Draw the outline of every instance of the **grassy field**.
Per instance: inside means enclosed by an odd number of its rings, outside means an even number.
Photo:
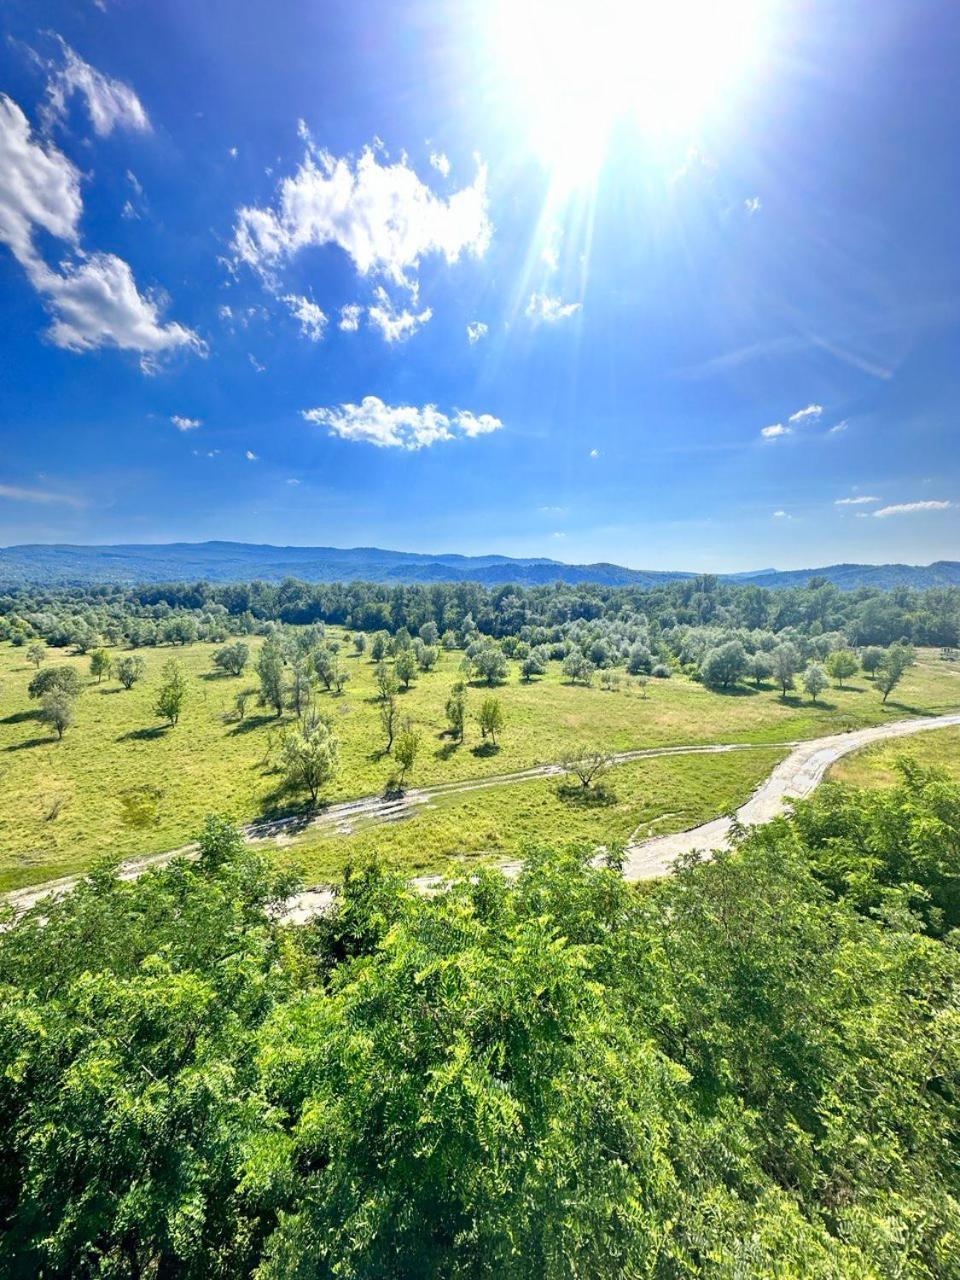
[[[50,651],[47,661],[75,665],[87,684],[78,704],[76,724],[59,743],[39,721],[25,690],[33,672],[23,649],[0,644],[0,887],[12,888],[84,869],[102,856],[119,857],[165,850],[190,839],[207,812],[220,810],[242,821],[295,808],[302,798],[284,793],[275,762],[285,722],[254,706],[240,724],[229,715],[237,690],[257,688],[254,674],[234,678],[213,674],[211,645],[142,650],[148,669],[143,683],[126,692],[111,680],[99,685],[88,676],[89,659]],[[727,742],[780,743],[915,714],[937,714],[960,705],[960,679],[929,656],[911,671],[885,707],[869,681],[858,680],[845,690],[829,690],[816,707],[796,696],[782,701],[772,687],[720,695],[682,678],[650,682],[646,697],[631,681],[616,692],[567,684],[555,663],[545,678],[524,685],[512,663],[509,682],[495,691],[505,707],[506,724],[498,751],[485,751],[473,718],[486,689],[469,688],[470,720],[465,744],[457,746],[444,736],[444,704],[462,655],[444,652],[437,668],[400,696],[403,712],[423,731],[423,748],[411,780],[415,785],[493,775],[552,761],[581,742],[616,750],[685,743]],[[327,797],[334,801],[381,791],[393,768],[384,756],[371,661],[351,656],[346,661],[352,677],[344,695],[319,694],[319,703],[334,716],[341,741],[341,770]],[[190,690],[179,726],[167,730],[152,711],[162,665],[173,655],[182,664]],[[711,813],[723,807],[705,783]],[[518,805],[528,804],[526,788],[516,791]],[[485,812],[494,803],[488,790],[482,800]]]
[[[504,858],[516,854],[525,840],[556,845],[584,843],[612,845],[689,828],[743,803],[787,752],[768,746],[718,755],[656,757],[613,767],[604,779],[605,802],[587,802],[559,790],[557,779],[542,779],[487,788],[464,794],[437,797],[426,809],[394,824],[360,826],[351,834],[327,834],[314,829],[284,848],[284,856],[301,868],[310,883],[329,881],[349,861],[360,864],[376,856],[385,865],[411,874],[448,869],[452,862],[484,857]]]
[[[831,779],[860,787],[878,788],[893,785],[900,780],[896,765],[898,759],[909,758],[926,767],[935,767],[943,770],[953,779],[960,782],[960,727],[952,727],[930,731],[900,742],[879,743],[847,757],[837,763],[830,772]]]

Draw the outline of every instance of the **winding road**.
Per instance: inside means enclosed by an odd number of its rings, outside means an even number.
[[[717,754],[745,750],[791,750],[735,814],[741,826],[759,825],[785,812],[792,801],[812,793],[832,765],[842,757],[874,743],[939,728],[960,726],[960,712],[935,717],[898,721],[801,742],[721,744],[653,748],[620,753],[613,757],[615,763],[680,754]],[[401,820],[428,806],[432,799],[562,774],[560,765],[546,765],[508,774],[411,790],[398,797],[369,797],[333,805],[309,819],[295,817],[248,824],[244,829],[247,840],[287,839],[312,826],[349,835],[358,823],[375,824]],[[668,872],[674,859],[684,851],[721,849],[727,844],[732,819],[727,815],[679,833],[646,839],[627,846],[623,875],[629,880],[653,879]],[[1,899],[22,912],[50,895],[59,896],[70,891],[82,877],[71,876],[7,893]],[[334,896],[328,887],[316,887],[299,893],[287,903],[285,918],[299,923],[328,908]],[[151,868],[160,866],[179,856],[195,856],[196,845],[186,845],[168,852],[125,861],[117,870],[121,879],[134,879]],[[410,881],[413,887],[428,892],[443,882],[439,876],[422,876]],[[501,864],[507,873],[515,873],[521,864],[512,862]]]

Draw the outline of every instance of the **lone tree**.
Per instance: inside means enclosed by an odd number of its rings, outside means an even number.
[[[91,653],[90,658],[90,671],[91,675],[96,677],[98,685],[100,684],[104,676],[109,677],[112,669],[112,661],[109,654],[102,648],[98,648]]]
[[[382,699],[380,707],[380,718],[382,727],[387,739],[384,753],[389,754],[392,749],[398,725],[399,713],[396,690],[390,692]]]
[[[505,722],[505,718],[501,702],[496,697],[487,697],[482,703],[478,715],[478,721],[483,739],[490,738],[494,746],[497,744],[497,734],[501,732]]]
[[[27,648],[27,657],[35,666],[38,670],[44,660],[46,655],[46,644],[42,641],[35,641]]]
[[[537,650],[533,650],[522,660],[521,669],[521,675],[524,682],[529,683],[534,676],[540,676],[546,673],[546,663],[541,653]]]
[[[353,643],[356,654],[360,656],[365,652],[367,645],[366,635],[362,632],[358,632],[353,639]]]
[[[288,733],[284,740],[282,750],[282,766],[285,777],[291,785],[304,787],[309,793],[312,802],[316,803],[320,792],[333,778],[337,770],[339,758],[339,743],[332,731],[332,726],[326,718],[317,716],[304,726]]]
[[[421,742],[421,735],[413,730],[411,726],[406,725],[397,736],[393,753],[394,759],[399,769],[397,784],[402,789],[407,773],[413,769]]]
[[[130,655],[122,658],[116,663],[115,674],[117,679],[124,689],[128,690],[144,676],[146,668],[145,660],[138,655]]]
[[[463,742],[466,716],[466,685],[461,679],[453,683],[445,707],[445,711],[450,731],[458,742]]]
[[[794,678],[800,667],[800,659],[796,648],[788,642],[784,642],[776,647],[771,653],[772,673],[781,688],[782,697],[786,698],[787,692],[794,687]]]
[[[73,724],[75,719],[75,698],[61,688],[53,688],[42,696],[41,719],[56,731],[58,740],[63,738],[65,730]]]
[[[836,680],[840,688],[844,688],[844,680],[849,678],[856,674],[859,664],[855,653],[848,649],[838,649],[829,654],[825,663],[826,671],[832,679]]]
[[[186,682],[180,664],[174,659],[170,659],[162,669],[163,682],[159,690],[154,712],[160,717],[167,720],[170,726],[175,726],[178,722],[186,695]]]
[[[573,648],[562,663],[563,674],[573,683],[591,684],[594,666],[578,648]]]
[[[768,654],[762,650],[758,650],[748,657],[747,668],[750,677],[754,680],[755,687],[759,689],[761,682],[773,674],[773,665]]]
[[[418,666],[416,658],[411,648],[400,649],[396,657],[394,666],[397,679],[402,682],[404,689],[408,689],[417,672]]]
[[[235,677],[240,677],[248,664],[250,653],[248,645],[240,640],[223,646],[214,652],[213,661],[215,667]]]
[[[598,748],[579,746],[561,760],[564,770],[578,779],[582,788],[587,791],[611,768],[612,760],[610,755]]]
[[[55,666],[39,671],[31,680],[28,686],[28,696],[32,699],[38,699],[55,690],[65,691],[70,697],[77,697],[82,692],[83,683],[79,674],[74,667],[66,666]]]
[[[707,652],[701,664],[700,672],[703,683],[712,688],[727,689],[737,684],[747,669],[747,657],[742,643],[736,639],[722,644]]]
[[[472,657],[472,669],[476,677],[483,680],[489,687],[506,679],[508,668],[507,660],[499,645],[487,645]]]
[[[385,662],[379,661],[375,670],[375,678],[380,700],[385,701],[396,695],[399,686],[395,675]]]
[[[901,644],[895,644],[885,653],[882,661],[876,670],[875,681],[877,686],[883,694],[882,703],[886,703],[889,695],[900,683],[906,670],[915,663],[915,653],[912,647]]]
[[[810,696],[812,701],[816,703],[818,695],[828,686],[828,678],[822,666],[816,663],[810,663],[804,671],[802,678],[803,687]]]
[[[862,670],[869,676],[874,677],[878,669],[884,660],[885,656],[885,650],[879,646],[868,646],[862,650],[860,657],[860,662]]]
[[[284,662],[283,655],[277,642],[271,639],[265,642],[258,658],[256,668],[260,683],[259,701],[262,705],[272,707],[277,717],[282,715],[284,707]]]

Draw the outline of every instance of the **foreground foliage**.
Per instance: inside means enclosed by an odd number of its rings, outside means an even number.
[[[873,798],[833,788],[708,864],[691,858],[673,877],[641,891],[623,883],[616,866],[591,867],[587,851],[528,848],[526,869],[514,883],[485,870],[428,900],[373,867],[347,874],[334,911],[302,928],[279,924],[277,907],[291,889],[221,821],[209,821],[198,865],[178,862],[131,885],[100,871],[69,899],[27,917],[0,935],[0,1271],[12,1276],[326,1276],[947,1277],[960,1275],[958,956],[951,930],[960,860],[960,788],[913,768],[898,789]]]

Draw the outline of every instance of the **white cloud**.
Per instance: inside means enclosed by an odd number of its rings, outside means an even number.
[[[318,305],[305,297],[291,294],[284,296],[283,300],[287,305],[292,313],[299,321],[301,334],[315,342],[322,341],[327,323],[327,316]]]
[[[359,327],[362,314],[362,307],[358,304],[345,304],[340,311],[340,318],[338,327],[345,332],[356,332]]]
[[[412,451],[465,436],[471,439],[502,428],[502,421],[490,414],[475,415],[467,410],[455,410],[450,414],[442,412],[434,405],[414,406],[390,406],[376,396],[366,396],[359,405],[347,403],[328,408],[317,408],[301,411],[305,420],[328,429],[330,434],[346,440],[368,443],[378,447],[395,447]]]
[[[143,196],[144,190],[142,185],[136,175],[129,168],[126,172],[126,178],[138,196]]]
[[[382,335],[387,342],[405,341],[432,318],[432,310],[428,307],[418,314],[406,309],[398,311],[383,286],[378,286],[375,292],[377,304],[368,308],[369,321],[381,330]]]
[[[177,323],[161,323],[159,298],[140,294],[128,263],[112,254],[83,252],[79,242],[78,223],[83,210],[77,169],[52,145],[44,146],[32,139],[30,125],[18,104],[0,94],[0,242],[7,244],[54,317],[47,336],[57,345],[75,351],[90,351],[106,345],[141,352],[143,368],[152,370],[158,356],[184,346],[204,354],[205,346],[193,331]],[[76,257],[61,263],[58,271],[48,267],[35,248],[32,235],[36,227],[67,243]]]
[[[248,359],[255,372],[262,373],[266,371],[266,366],[258,361],[252,353],[248,353]]]
[[[146,132],[150,127],[150,121],[135,91],[128,85],[105,75],[85,62],[61,39],[64,64],[52,77],[47,87],[47,102],[41,114],[47,127],[65,118],[70,98],[79,92],[84,98],[93,128],[98,136],[108,136],[116,127]]]
[[[773,512],[773,518],[788,518],[787,513],[784,509],[779,509]]]
[[[182,347],[190,347],[202,354],[207,349],[194,332],[176,322],[161,323],[159,301],[139,293],[128,263],[112,254],[96,253],[83,257],[77,263],[63,262],[59,273],[38,266],[31,274],[32,283],[43,293],[55,317],[47,335],[56,345],[77,352],[90,351],[106,346],[141,352],[144,371],[155,369],[155,358]]]
[[[543,293],[535,292],[530,295],[525,315],[537,322],[555,323],[571,316],[581,309],[581,303],[565,303],[559,298]]]
[[[25,502],[45,505],[50,504],[62,504],[71,506],[79,509],[85,505],[82,500],[72,495],[0,483],[0,499],[17,502]]]
[[[179,432],[186,432],[198,428],[202,425],[202,420],[187,417],[180,415],[172,415],[170,420]]]
[[[882,500],[878,497],[865,495],[861,496],[847,497],[835,500],[835,505],[840,506],[850,506],[877,503]]]
[[[560,540],[564,539],[566,536],[565,532],[561,531],[554,531],[551,536],[555,539]]]
[[[129,199],[125,201],[121,211],[121,217],[127,220],[139,220],[140,216],[132,203]]]
[[[437,153],[435,152],[430,154],[429,159],[430,164],[434,168],[445,178],[449,177],[451,166],[448,158],[443,152]]]
[[[245,452],[245,456],[246,460],[251,461],[255,461],[259,460],[257,454],[248,448]]]
[[[488,334],[488,325],[480,320],[467,324],[466,330],[469,341],[471,345],[475,344]]]
[[[792,429],[782,424],[778,423],[762,428],[760,434],[765,439],[773,439],[787,435],[792,434]]]
[[[788,421],[794,424],[803,423],[807,420],[817,420],[821,415],[824,408],[820,405],[812,403],[790,415]]]
[[[589,458],[596,460],[600,455],[600,450],[594,448],[589,451]]]
[[[828,434],[838,434],[844,432],[849,426],[848,420],[844,419],[829,428]]]
[[[382,163],[372,147],[366,147],[356,162],[310,147],[297,173],[281,182],[273,207],[242,207],[238,212],[233,245],[237,259],[266,271],[308,246],[336,244],[348,255],[361,275],[381,275],[399,286],[413,287],[421,258],[432,253],[442,254],[450,264],[467,252],[481,257],[487,247],[492,230],[486,212],[486,168],[480,163],[473,183],[445,199],[433,193],[406,162]]]
[[[753,216],[763,207],[759,196],[756,196],[745,199],[744,206],[749,216]]]
[[[875,518],[884,518],[892,516],[922,512],[944,510],[952,507],[952,502],[944,500],[926,500],[892,505],[881,508],[872,513]]]
[[[228,154],[230,158],[235,159],[239,156],[238,147],[233,146],[228,149]]]
[[[288,478],[285,483],[290,486],[300,486],[301,482],[298,478]]]

